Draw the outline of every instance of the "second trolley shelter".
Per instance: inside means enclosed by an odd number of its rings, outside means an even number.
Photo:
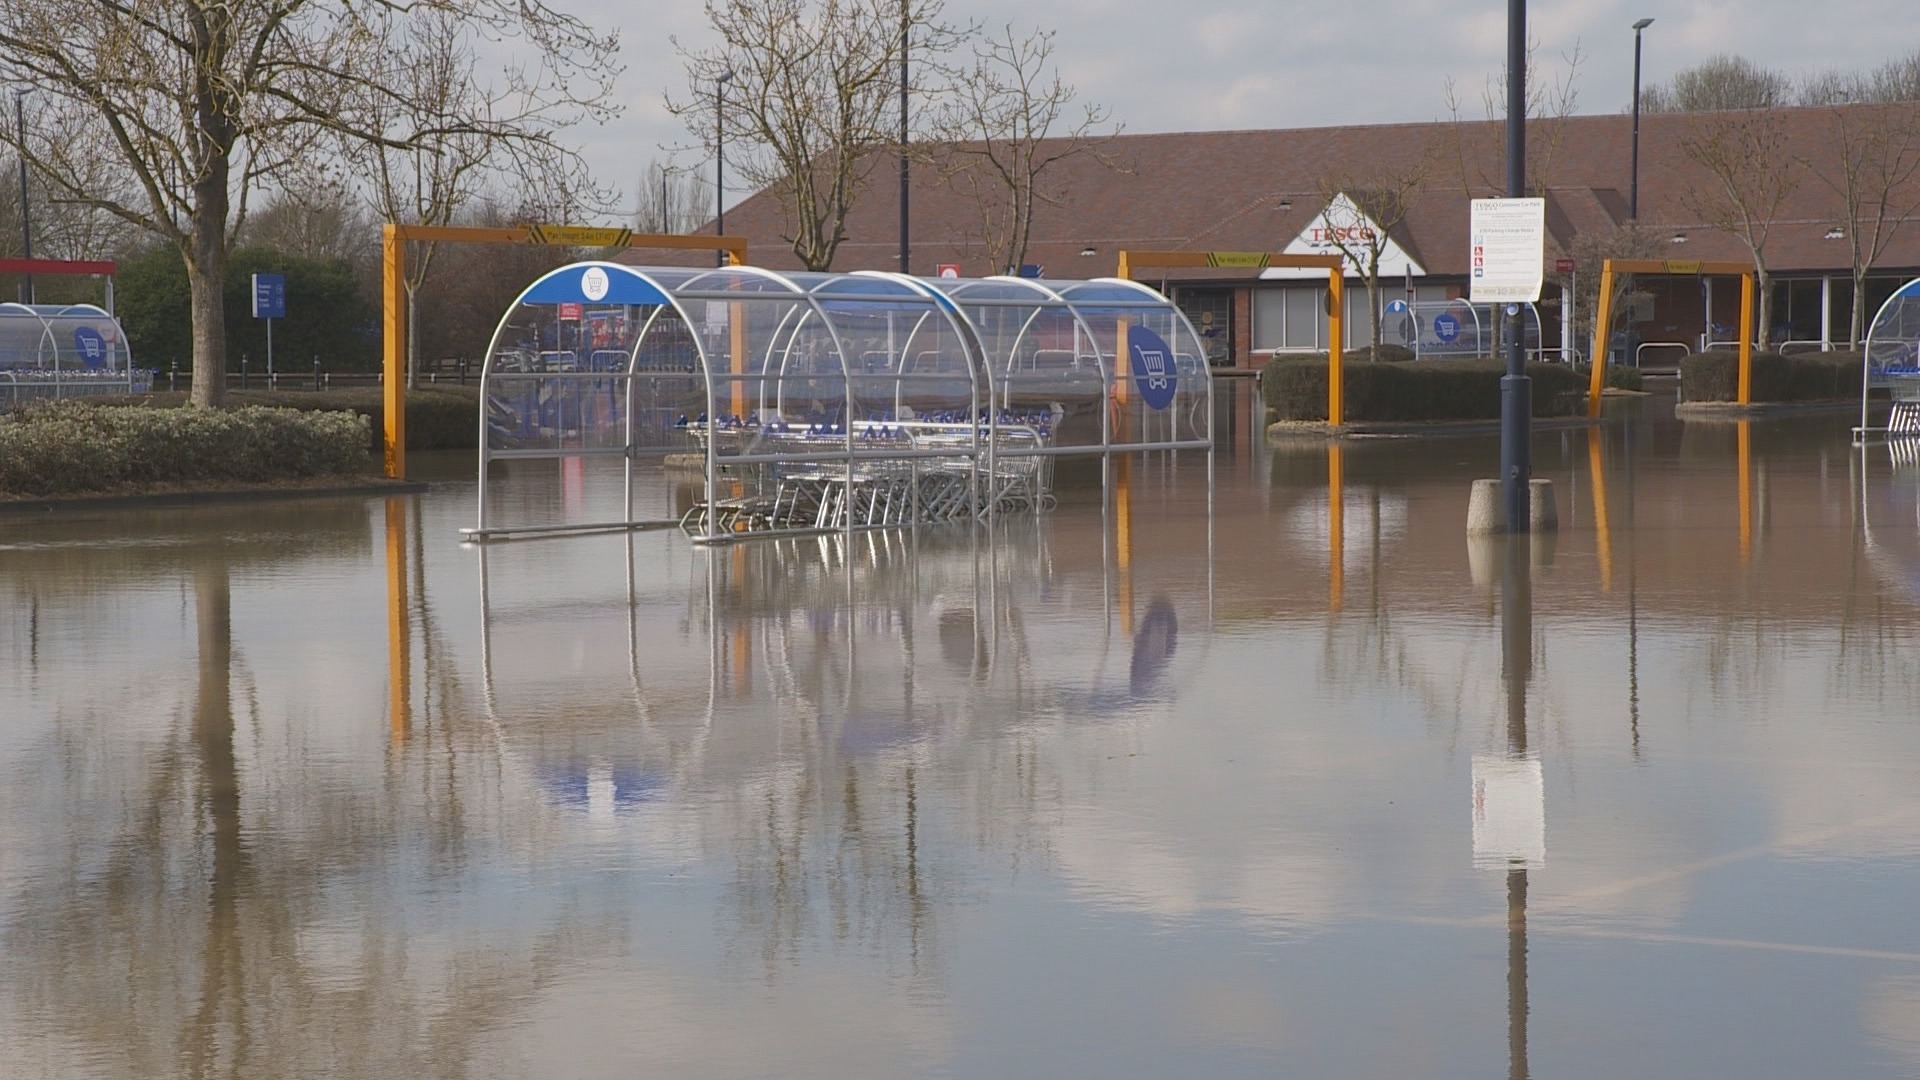
[[[989,453],[993,428],[1013,425],[1044,428],[1048,443],[1027,453],[1060,454],[1210,447],[1212,386],[1201,339],[1178,308],[1151,288],[1126,280],[1052,281],[1006,277],[975,279],[917,278],[885,272],[785,273],[752,267],[645,267],[590,261],[556,269],[530,285],[501,318],[482,373],[480,533],[490,532],[484,482],[489,459],[651,454],[703,449],[710,487],[728,465],[758,464],[751,440],[690,439],[688,433],[773,425],[820,435],[805,452],[782,449],[780,460],[851,461],[895,458],[898,450],[861,444],[872,423],[962,423],[981,432],[975,451]]]

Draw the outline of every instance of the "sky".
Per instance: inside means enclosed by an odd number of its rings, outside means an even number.
[[[1083,99],[1107,104],[1128,132],[1307,127],[1445,119],[1449,77],[1468,115],[1484,117],[1483,88],[1504,64],[1507,5],[1499,0],[1347,0],[1338,4],[1285,0],[946,0],[951,20],[1057,30],[1056,59]],[[1528,15],[1537,66],[1564,80],[1567,54],[1577,46],[1583,55],[1574,84],[1580,113],[1623,113],[1632,102],[1633,21],[1653,17],[1644,39],[1643,83],[1655,83],[1722,51],[1797,74],[1832,68],[1868,69],[1920,46],[1912,0],[1825,0],[1809,20],[1807,0],[1532,0]],[[574,132],[598,178],[619,188],[630,204],[638,178],[654,160],[712,168],[702,154],[683,150],[691,138],[663,104],[666,91],[685,96],[687,80],[672,39],[697,50],[715,43],[699,0],[645,0],[611,5],[562,0],[588,19],[612,18],[621,32],[624,72],[617,89],[626,111],[613,123]],[[730,205],[747,193],[728,192]]]

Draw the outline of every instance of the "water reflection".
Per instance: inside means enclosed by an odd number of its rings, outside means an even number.
[[[1560,537],[1468,545],[1461,530],[1467,481],[1493,458],[1486,440],[1264,450],[1222,468],[1216,493],[1197,457],[1069,477],[1058,513],[996,527],[795,539],[702,551],[667,533],[459,549],[472,493],[4,526],[0,543],[0,857],[0,1075],[736,1076],[747,1075],[1490,1075],[1903,1075],[1919,1060],[1905,1009],[1920,973],[1907,899],[1920,868],[1920,806],[1904,779],[1920,756],[1915,474],[1810,421],[1739,428],[1658,419],[1542,436],[1533,459],[1562,489]],[[540,500],[547,476],[506,477],[507,498]]]

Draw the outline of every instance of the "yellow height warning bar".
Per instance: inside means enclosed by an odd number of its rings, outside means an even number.
[[[1248,252],[1219,251],[1206,253],[1208,267],[1223,268],[1267,268],[1270,264],[1272,254],[1263,252]]]
[[[566,246],[593,247],[623,247],[629,244],[634,234],[631,229],[561,225],[549,225],[529,224],[527,228],[527,243]]]

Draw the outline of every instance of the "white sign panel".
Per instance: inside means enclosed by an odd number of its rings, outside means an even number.
[[[1379,279],[1426,276],[1425,269],[1402,248],[1344,193],[1334,195],[1328,204],[1284,249],[1285,254],[1342,255],[1345,275],[1364,277],[1363,269],[1351,255],[1367,253],[1377,242],[1380,248]],[[1323,269],[1267,268],[1259,276],[1264,280],[1325,280],[1327,272]]]
[[[1473,760],[1472,839],[1475,866],[1490,867],[1523,866],[1536,867],[1544,864],[1546,855],[1544,777],[1539,759],[1477,757]]]
[[[1470,300],[1475,303],[1533,303],[1539,299],[1543,282],[1545,237],[1544,198],[1518,199],[1475,199],[1471,201],[1470,234]]]

